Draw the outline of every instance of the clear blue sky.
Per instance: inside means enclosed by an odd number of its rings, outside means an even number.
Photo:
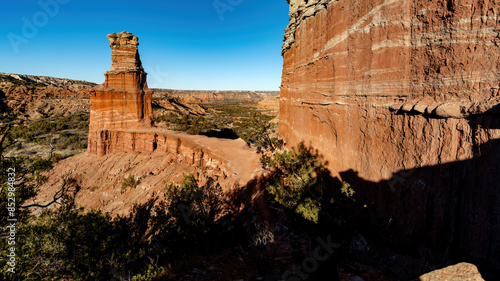
[[[143,65],[148,73],[148,82],[150,87],[177,89],[232,90],[279,90],[282,66],[281,48],[284,30],[288,22],[288,3],[284,0],[196,0],[192,1],[146,0],[139,1],[123,0],[118,1],[72,0],[24,0],[20,1],[3,1],[0,11],[0,72],[39,75],[85,80],[97,83],[104,82],[104,73],[111,68],[111,51],[106,35],[115,32],[128,31],[139,37],[139,50]]]

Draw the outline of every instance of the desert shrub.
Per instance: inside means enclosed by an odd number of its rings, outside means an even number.
[[[120,216],[113,218],[109,215],[97,210],[86,212],[76,206],[72,198],[68,198],[60,208],[45,211],[39,217],[21,220],[17,226],[18,233],[22,233],[22,239],[18,239],[16,246],[17,262],[15,280],[113,280],[165,280],[166,274],[163,265],[179,262],[184,256],[213,251],[222,245],[226,245],[232,236],[230,224],[232,218],[221,189],[213,180],[208,179],[207,183],[200,186],[192,175],[187,175],[180,185],[173,184],[167,185],[166,190],[170,200],[158,203],[153,200],[135,206],[128,216]],[[9,250],[7,244],[3,242],[0,246],[0,254],[5,256]],[[0,279],[9,280],[6,268],[2,268]],[[179,208],[183,204],[186,209]]]
[[[33,159],[29,165],[29,171],[33,173],[46,171],[47,170],[51,168],[52,168],[52,161],[51,163],[50,159],[44,159],[40,157],[37,157]]]
[[[83,129],[84,131],[88,133],[89,131],[89,123],[91,122],[87,121],[86,121],[79,123],[78,127]]]
[[[65,158],[60,154],[56,153],[54,155],[53,153],[51,160],[53,164],[54,164],[62,160],[63,159]]]
[[[37,137],[35,141],[36,144],[43,145],[48,145],[49,143],[50,142],[46,139],[48,138],[41,137]]]
[[[89,120],[90,118],[89,114],[85,113],[81,113],[77,114],[64,117],[60,117],[56,122],[56,130],[59,131],[65,129],[63,128],[72,129],[85,129],[88,131]]]
[[[138,184],[138,180],[136,180],[134,175],[130,174],[129,175],[123,178],[122,182],[121,189],[124,190],[128,188],[136,188],[136,187]]]
[[[244,140],[248,143],[254,144],[257,148],[259,152],[261,152],[269,149],[274,150],[279,148],[282,146],[282,142],[276,134],[277,124],[271,123],[269,122],[272,117],[265,115],[258,111],[251,112],[251,116],[247,118],[240,121],[235,129],[236,133]]]
[[[164,268],[154,264],[149,264],[147,269],[145,273],[143,274],[140,273],[132,277],[132,281],[144,281],[161,280],[161,278],[165,278],[165,270]]]
[[[27,175],[28,179],[35,182],[38,186],[46,182],[48,178],[45,176],[43,172],[48,170],[52,168],[53,164],[53,163],[50,159],[46,159],[39,157],[35,157],[29,162],[28,167],[29,175]]]
[[[73,145],[73,148],[78,149],[83,149],[87,147],[87,142],[84,138],[83,140],[79,135],[69,135],[64,141],[62,145],[65,148],[71,145]]]
[[[184,178],[181,184],[169,184],[166,189],[166,196],[170,202],[168,211],[174,219],[187,225],[197,225],[203,228],[216,221],[217,216],[221,215],[224,205],[229,203],[225,197],[221,187],[218,183],[210,178],[205,185],[199,186],[193,174],[187,174]]]
[[[109,215],[97,210],[86,212],[77,207],[70,197],[60,208],[53,210],[46,210],[38,217],[19,221],[16,226],[17,231],[23,238],[16,241],[16,275],[9,275],[6,265],[2,265],[0,280],[110,280],[114,278],[127,278],[136,275],[136,280],[155,280],[163,275],[164,271],[157,266],[151,264],[152,257],[149,253],[153,252],[146,237],[149,222],[152,215],[152,201],[134,207],[129,216],[113,218]],[[8,249],[7,243],[1,243],[0,248],[0,254],[7,255]],[[120,272],[128,272],[125,277]]]
[[[229,200],[218,183],[209,178],[205,184],[199,185],[192,173],[184,176],[183,181],[179,184],[167,184],[165,190],[165,196],[168,201],[160,203],[155,210],[156,218],[153,224],[153,228],[152,232],[157,234],[152,240],[152,244],[162,250],[165,257],[182,256],[186,256],[193,253],[200,254],[216,250],[221,243],[226,244],[232,239],[230,235],[232,230],[231,223],[234,217],[234,208],[229,204]],[[165,247],[163,241],[168,241],[175,247]]]
[[[23,146],[21,142],[17,142],[13,147],[19,150],[23,148]]]
[[[88,139],[77,134],[73,134],[66,132],[63,132],[59,133],[59,139],[56,140],[56,147],[60,149],[65,149],[69,147],[75,150],[88,148],[87,147],[87,143]]]
[[[34,197],[37,189],[40,184],[46,181],[46,177],[42,173],[52,167],[52,162],[48,159],[37,157],[30,159],[22,155],[14,157],[5,157],[4,152],[9,148],[19,145],[13,136],[13,131],[17,128],[12,126],[7,126],[0,129],[0,134],[6,138],[1,137],[0,148],[0,168],[3,172],[0,175],[0,219],[5,221],[7,217],[7,199],[9,186],[8,181],[9,178],[15,178],[15,194],[16,206],[21,206],[27,200]],[[24,219],[27,214],[26,210],[22,209],[16,209],[16,215],[18,220]]]
[[[163,121],[169,123],[176,123],[177,119],[179,118],[177,114],[170,112],[167,113],[162,115],[155,115],[154,120],[155,123],[158,123]]]
[[[54,279],[79,280],[110,280],[114,277],[111,274],[113,268],[123,266],[126,261],[125,257],[127,252],[126,245],[128,234],[127,230],[113,221],[109,215],[94,210],[84,213],[72,203],[68,203],[57,210],[46,212],[30,223],[21,224],[18,232],[23,233],[23,239],[18,241],[18,250],[19,254],[16,275],[19,280],[50,280]]]
[[[46,133],[53,131],[56,129],[56,124],[52,122],[44,121],[38,121],[31,123],[29,126],[30,130],[34,132],[39,134]]]
[[[320,212],[325,205],[334,203],[335,198],[325,193],[329,186],[328,182],[331,178],[328,171],[320,160],[318,154],[301,143],[297,148],[293,148],[289,151],[277,152],[272,156],[263,155],[261,161],[263,168],[269,171],[269,177],[266,185],[266,189],[273,199],[282,209],[291,211],[307,220],[318,223]],[[347,183],[343,183],[341,189],[346,195],[352,196],[354,192]]]
[[[267,222],[257,222],[257,220],[254,216],[252,223],[247,223],[249,230],[247,230],[249,238],[249,244],[244,250],[245,255],[247,260],[250,261],[260,274],[265,274],[273,270],[276,266],[275,261],[280,258],[281,251],[283,248],[281,241],[276,240],[275,230],[271,228]]]

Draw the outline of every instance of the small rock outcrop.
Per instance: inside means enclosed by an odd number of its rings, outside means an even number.
[[[283,55],[284,62],[280,98],[279,134],[289,146],[296,146],[301,142],[318,149],[333,174],[357,187],[357,201],[360,205],[360,213],[366,215],[380,236],[394,243],[409,244],[415,241],[425,241],[438,247],[453,247],[475,258],[487,260],[500,269],[500,185],[495,176],[500,173],[500,39],[500,2],[479,0],[458,1],[402,0],[290,0],[290,23],[285,32]]]

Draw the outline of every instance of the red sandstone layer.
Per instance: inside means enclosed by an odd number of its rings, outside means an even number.
[[[151,100],[151,92],[141,93],[117,92],[111,90],[105,91],[98,91],[92,91],[90,96],[91,100],[91,106],[89,131],[99,131],[109,129],[125,129],[143,127],[150,127],[153,119]]]
[[[143,89],[147,89],[146,80],[146,73],[142,72],[136,72],[116,73],[106,72],[105,77],[106,77],[104,85],[107,88],[113,89],[117,91],[127,92],[132,93],[140,93]]]

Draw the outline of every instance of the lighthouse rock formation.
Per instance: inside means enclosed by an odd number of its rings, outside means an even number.
[[[290,23],[286,29],[282,54],[284,61],[280,99],[280,115],[279,132],[289,147],[303,142],[319,150],[333,175],[348,181],[357,189],[357,200],[362,214],[380,237],[397,244],[411,244],[418,240],[445,250],[451,249],[465,253],[479,260],[486,260],[500,268],[500,158],[500,2],[487,0],[445,1],[416,0],[290,0]]]
[[[166,158],[171,158],[174,154],[177,163],[187,164],[197,167],[211,168],[221,172],[217,175],[224,178],[228,175],[233,175],[231,181],[242,185],[247,183],[259,169],[259,160],[255,151],[249,148],[243,140],[222,140],[200,136],[189,135],[182,132],[176,132],[153,126],[153,118],[151,97],[152,93],[147,86],[146,77],[138,51],[138,38],[130,33],[125,32],[109,34],[108,37],[112,51],[112,67],[105,75],[105,82],[91,90],[91,107],[87,156],[109,156],[116,152],[130,152],[138,154],[149,155],[153,153],[157,156],[161,155]]]
[[[140,127],[150,127],[152,122],[151,91],[147,90],[146,75],[141,63],[138,51],[138,38],[130,33],[125,32],[109,34],[108,37],[112,51],[112,65],[111,70],[105,73],[106,78],[104,84],[91,93],[91,116],[90,131],[94,131],[106,129],[130,129]],[[96,143],[89,143],[92,147]]]

